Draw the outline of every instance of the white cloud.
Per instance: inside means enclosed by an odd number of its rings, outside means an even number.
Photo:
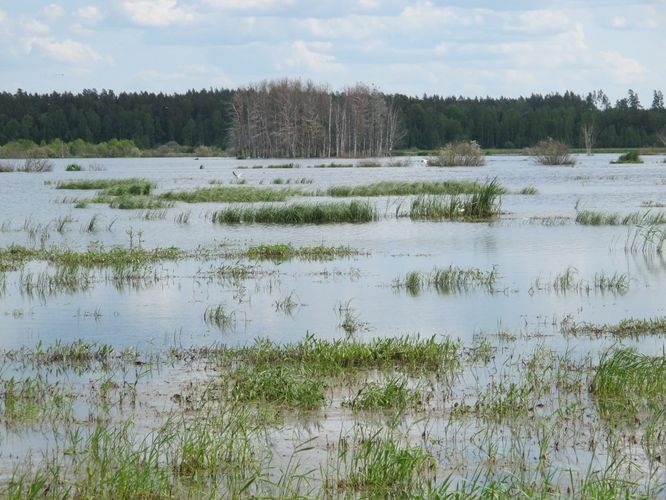
[[[21,30],[25,33],[33,35],[44,35],[50,33],[50,27],[37,19],[29,18],[27,19],[22,19],[20,24]]]
[[[121,3],[122,8],[129,16],[132,21],[137,24],[147,26],[156,26],[160,27],[178,23],[191,23],[194,19],[194,10],[179,6],[177,0],[126,0]]]
[[[292,4],[294,0],[204,0],[204,3],[210,6],[223,9],[236,10],[266,9],[281,6],[287,6]]]
[[[92,48],[79,42],[68,39],[60,41],[44,38],[32,38],[25,41],[27,51],[31,52],[33,47],[39,48],[48,57],[56,61],[76,64],[90,62],[95,62],[103,60],[102,56]]]
[[[0,23],[4,22],[5,18],[6,20],[6,15],[4,11],[0,10]]]
[[[614,16],[611,20],[611,26],[616,29],[621,29],[626,27],[627,25],[627,21],[625,17],[619,16]]]
[[[626,57],[619,53],[614,51],[601,51],[600,54],[602,58],[610,67],[611,73],[618,82],[625,84],[631,84],[643,80],[646,70],[646,68],[637,61],[633,59]]]
[[[563,11],[547,10],[532,10],[520,14],[517,19],[517,24],[513,25],[513,29],[534,33],[548,33],[565,31],[570,28],[571,22],[568,16]]]
[[[46,18],[52,21],[57,19],[64,14],[64,10],[59,4],[52,3],[44,7],[43,11]]]
[[[93,6],[86,6],[80,8],[75,11],[74,15],[84,23],[89,24],[94,24],[98,22],[103,18],[102,14],[98,8]]]
[[[414,24],[426,22],[430,24],[435,23],[445,25],[455,21],[459,18],[451,8],[435,6],[431,1],[418,2],[415,6],[408,6],[403,9],[400,15],[400,19]]]
[[[298,40],[291,44],[291,53],[286,62],[288,66],[295,67],[303,67],[318,72],[339,72],[345,70],[344,65],[338,63],[333,55],[328,52],[332,49],[332,44],[323,42],[306,42],[302,40]]]

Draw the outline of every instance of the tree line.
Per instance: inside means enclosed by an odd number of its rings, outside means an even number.
[[[575,147],[585,147],[584,128],[592,127],[594,147],[645,147],[659,144],[660,132],[666,131],[666,113],[662,91],[656,91],[644,105],[635,91],[629,90],[627,96],[612,103],[602,90],[582,96],[571,92],[515,98],[477,98],[429,96],[416,97],[399,94],[384,94],[377,89],[360,84],[333,92],[326,86],[298,80],[279,80],[260,83],[237,89],[209,89],[177,94],[85,90],[79,93],[30,94],[22,91],[0,93],[0,146],[19,139],[47,145],[55,140],[100,143],[118,140],[130,141],[142,150],[173,142],[189,147],[204,146],[229,149],[246,156],[371,156],[389,154],[396,148],[435,149],[451,141],[476,140],[483,148],[525,148],[549,136]]]

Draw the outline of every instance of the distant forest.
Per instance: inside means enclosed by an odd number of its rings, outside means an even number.
[[[594,147],[645,147],[659,145],[658,134],[666,129],[666,113],[662,91],[656,91],[645,103],[630,89],[626,97],[612,104],[603,91],[594,91],[583,97],[571,92],[515,98],[477,98],[429,96],[411,97],[399,94],[388,95],[361,85],[338,92],[296,80],[283,80],[255,85],[236,90],[218,89],[192,91],[182,94],[147,93],[115,93],[110,90],[85,90],[77,94],[70,93],[30,94],[23,91],[0,93],[0,145],[19,140],[26,140],[45,145],[55,140],[73,141],[79,139],[92,143],[128,139],[141,149],[152,148],[171,142],[193,147],[202,145],[233,150],[253,156],[267,155],[275,147],[275,154],[286,156],[342,156],[389,153],[392,148],[435,149],[451,141],[476,140],[483,148],[525,148],[549,136],[575,147],[584,147],[583,125],[594,125]]]

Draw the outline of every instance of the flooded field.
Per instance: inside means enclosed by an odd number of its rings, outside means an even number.
[[[419,158],[362,160],[110,159],[78,160],[84,171],[65,172],[70,160],[55,160],[52,173],[0,173],[0,488],[5,496],[195,496],[389,496],[476,497],[533,496],[596,497],[664,495],[666,448],[666,359],[663,352],[666,329],[666,167],[664,156],[646,156],[644,165],[613,165],[616,155],[578,156],[575,167],[546,167],[520,156],[488,157],[485,167],[429,168]]]

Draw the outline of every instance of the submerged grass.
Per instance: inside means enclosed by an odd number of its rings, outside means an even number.
[[[223,224],[246,223],[285,224],[321,224],[344,223],[357,223],[370,222],[376,220],[377,214],[375,207],[368,202],[352,201],[348,203],[341,202],[335,203],[311,204],[269,205],[257,208],[237,207],[231,207],[214,212],[212,218],[214,222]]]

